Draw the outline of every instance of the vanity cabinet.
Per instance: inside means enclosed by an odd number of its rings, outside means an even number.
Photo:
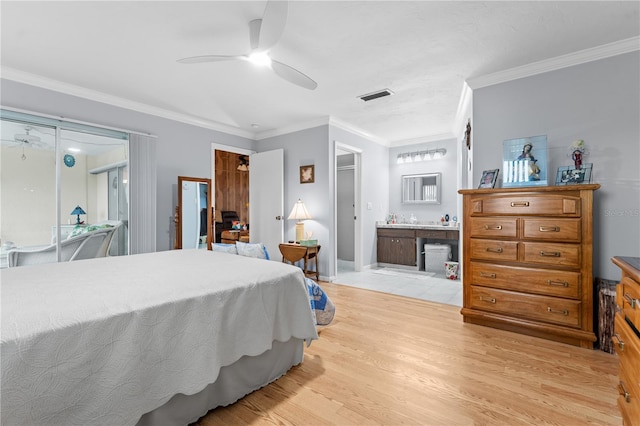
[[[395,264],[409,266],[416,266],[416,239],[414,230],[402,229],[383,229],[379,228],[377,231],[377,262],[382,263]]]
[[[598,184],[568,186],[459,190],[463,197],[463,307],[461,311],[465,322],[499,328],[588,348],[592,348],[596,339],[593,321],[592,260],[592,219],[593,191],[599,188]]]
[[[619,394],[617,403],[622,415],[624,425],[628,426],[635,425],[640,425],[640,331],[640,280],[640,257],[615,257],[611,260],[622,270],[622,279],[616,287],[616,311],[614,323],[615,332],[612,341],[619,360],[619,379],[618,390]]]

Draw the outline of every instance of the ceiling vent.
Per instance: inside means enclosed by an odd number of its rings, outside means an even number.
[[[393,95],[394,93],[388,89],[385,89],[371,93],[359,96],[359,98],[366,102],[369,101],[379,98],[387,96]]]

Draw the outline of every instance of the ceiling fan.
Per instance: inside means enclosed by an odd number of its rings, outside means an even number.
[[[275,74],[291,83],[310,90],[316,89],[317,83],[301,72],[283,63],[270,58],[269,51],[279,40],[285,27],[288,13],[288,1],[268,1],[262,19],[257,19],[250,21],[249,26],[250,45],[251,49],[248,54],[240,55],[208,55],[189,57],[177,60],[180,64],[188,64],[236,60],[242,60],[269,67]]]

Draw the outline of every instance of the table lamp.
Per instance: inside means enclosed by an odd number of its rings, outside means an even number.
[[[76,225],[77,225],[81,224],[80,217],[81,214],[84,215],[87,213],[78,205],[71,213],[71,215],[77,215],[77,220]]]
[[[303,220],[312,219],[305,206],[303,202],[299,199],[294,205],[288,219],[297,219],[298,221],[296,224],[296,242],[299,242],[304,239],[304,225]]]

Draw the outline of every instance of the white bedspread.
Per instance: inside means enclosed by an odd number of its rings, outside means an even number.
[[[165,252],[5,269],[1,270],[1,425],[134,425],[141,415],[162,405],[176,393],[193,394],[215,381],[221,367],[232,364],[244,355],[258,355],[270,349],[274,340],[284,342],[293,337],[309,340],[318,338],[301,269],[280,263],[202,250],[179,250]]]

